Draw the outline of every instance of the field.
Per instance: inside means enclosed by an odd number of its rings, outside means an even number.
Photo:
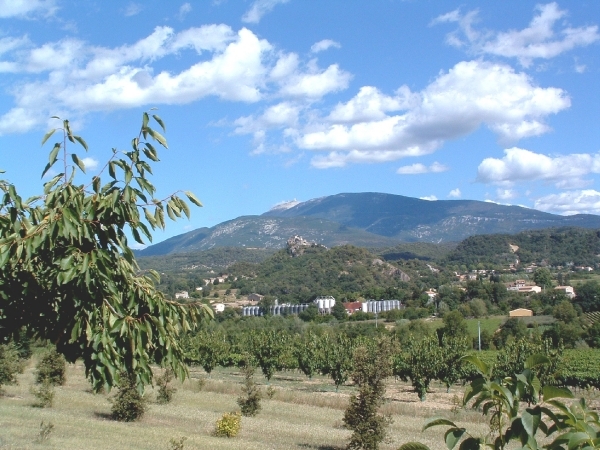
[[[109,395],[91,393],[80,364],[69,366],[67,384],[57,389],[53,408],[44,409],[33,407],[34,398],[29,390],[33,382],[33,362],[19,378],[19,386],[5,386],[5,396],[0,397],[0,449],[34,449],[38,448],[71,450],[90,449],[171,449],[170,440],[186,437],[184,449],[296,449],[334,450],[343,448],[351,432],[342,427],[342,416],[353,387],[343,386],[337,394],[329,380],[320,377],[310,380],[296,372],[280,373],[270,382],[275,392],[273,399],[263,399],[263,410],[254,418],[243,417],[242,430],[237,437],[230,439],[211,436],[216,421],[223,413],[239,409],[235,401],[239,394],[242,378],[235,369],[223,369],[215,371],[210,379],[206,380],[202,390],[198,390],[198,378],[206,375],[201,370],[191,370],[192,379],[183,384],[175,383],[178,389],[171,404],[159,405],[154,402],[155,395],[151,388],[146,391],[150,401],[149,411],[140,422],[132,423],[119,423],[110,419]],[[448,394],[436,383],[426,401],[420,403],[408,385],[390,379],[384,411],[393,417],[389,442],[382,446],[383,450],[395,449],[404,442],[418,440],[427,444],[433,449],[445,449],[442,427],[421,433],[421,427],[426,418],[436,415],[444,416],[485,434],[486,426],[479,414],[454,408],[456,397],[463,394],[456,388]],[[46,440],[40,441],[40,423],[51,423],[55,426]],[[258,376],[256,381],[263,382],[262,377]]]

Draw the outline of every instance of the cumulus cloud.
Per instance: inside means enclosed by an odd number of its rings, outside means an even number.
[[[329,155],[313,157],[312,165],[319,168],[338,167],[351,163],[391,161],[410,156],[420,156],[434,152],[447,140],[459,138],[474,131],[484,124],[498,135],[500,140],[508,142],[545,133],[550,130],[544,120],[547,115],[556,113],[570,106],[570,99],[563,90],[556,88],[544,88],[536,86],[528,75],[515,72],[510,66],[480,61],[459,62],[446,73],[442,73],[421,92],[412,92],[405,85],[391,96],[386,96],[374,87],[363,87],[355,97],[346,103],[338,104],[324,120],[316,121],[297,137],[297,147],[314,151],[329,151]]]
[[[448,22],[455,22],[459,24],[459,29],[447,35],[446,42],[457,47],[465,47],[471,52],[478,54],[488,54],[510,58],[516,58],[524,67],[528,67],[534,59],[550,59],[575,48],[589,45],[599,40],[598,26],[594,25],[574,28],[564,24],[559,30],[555,30],[557,23],[565,18],[567,11],[559,9],[558,4],[554,2],[543,5],[537,5],[535,14],[528,27],[521,30],[512,30],[504,32],[480,31],[475,29],[473,25],[477,20],[477,11],[473,11],[463,14],[458,9],[435,18],[432,24]]]
[[[542,197],[536,200],[534,204],[534,208],[543,211],[557,213],[565,215],[582,214],[600,214],[600,192],[590,189],[588,190],[576,190],[564,192],[557,194],[553,194]]]
[[[582,178],[587,175],[600,173],[600,154],[574,154],[551,156],[537,153],[524,149],[513,147],[504,151],[505,156],[501,159],[495,158],[487,158],[482,161],[478,168],[477,182],[487,183],[510,186],[515,183],[540,180],[554,183],[557,188],[573,188],[582,187],[590,183]]]
[[[242,16],[242,21],[246,23],[259,23],[263,16],[273,10],[276,5],[281,4],[285,4],[290,0],[255,0],[248,11]]]
[[[334,48],[341,48],[341,46],[338,42],[328,39],[327,39],[319,41],[311,46],[311,52],[314,53],[318,53],[326,50],[333,47]]]
[[[82,161],[87,171],[88,170],[94,170],[98,167],[99,163],[98,161],[93,158],[89,157],[87,157],[82,159]]]
[[[459,188],[458,188],[451,190],[448,195],[449,198],[459,198],[463,195],[462,194]]]
[[[14,17],[23,18],[38,15],[50,15],[57,9],[55,0],[0,0],[0,18],[10,18]]]
[[[504,200],[504,201],[512,199],[518,197],[518,192],[512,189],[504,189],[500,188],[496,190],[496,197],[500,200]]]
[[[304,62],[295,54],[276,52],[270,43],[244,28],[236,32],[226,25],[207,25],[178,32],[167,26],[156,27],[152,33],[133,43],[110,48],[95,46],[81,40],[70,38],[35,46],[27,37],[0,38],[0,73],[28,74],[27,79],[17,78],[10,91],[15,101],[11,109],[0,112],[0,134],[26,131],[45,122],[46,118],[59,112],[74,119],[89,112],[165,104],[185,104],[210,96],[230,101],[257,102],[265,98],[290,98],[299,104],[318,100],[324,95],[346,88],[351,75],[335,64],[321,69],[315,60]],[[189,51],[197,53],[197,59],[178,71],[157,70],[156,66],[167,58]],[[273,107],[274,117],[261,117],[262,123],[280,122],[295,123],[282,110],[285,102]],[[248,128],[236,123],[239,132]],[[291,103],[287,103],[290,114],[296,114],[291,109]]]
[[[426,166],[420,163],[404,166],[398,168],[396,173],[401,174],[409,174],[407,175],[430,173],[435,173],[444,172],[450,169],[446,166],[435,161],[432,165]]]

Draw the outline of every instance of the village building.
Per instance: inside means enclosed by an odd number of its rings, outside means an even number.
[[[188,291],[181,291],[175,293],[175,299],[189,299],[189,295]]]
[[[533,316],[533,311],[529,309],[521,308],[517,308],[519,309],[511,310],[509,313],[509,317],[526,317]]]

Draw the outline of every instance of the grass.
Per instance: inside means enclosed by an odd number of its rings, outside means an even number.
[[[80,364],[69,366],[66,385],[57,389],[53,408],[43,409],[31,407],[35,400],[28,390],[34,380],[32,362],[19,380],[19,385],[5,387],[6,395],[0,398],[0,448],[13,450],[38,448],[55,449],[169,449],[169,440],[186,437],[184,449],[301,449],[332,450],[344,448],[350,433],[341,426],[343,413],[353,387],[343,386],[337,394],[330,381],[321,377],[309,380],[295,372],[279,374],[270,382],[276,391],[273,399],[262,401],[263,410],[255,417],[242,419],[242,429],[238,437],[232,439],[218,438],[212,435],[216,420],[225,412],[237,410],[236,399],[239,394],[242,376],[237,370],[219,369],[206,381],[202,390],[198,391],[197,377],[206,375],[197,370],[191,370],[192,379],[180,384],[172,402],[166,405],[159,405],[154,402],[155,394],[150,387],[147,393],[151,400],[150,409],[141,421],[133,423],[119,423],[110,419],[109,395],[91,393]],[[404,442],[418,440],[435,449],[445,449],[442,428],[420,432],[426,417],[442,414],[454,420],[470,422],[469,429],[486,430],[480,417],[477,413],[461,411],[452,414],[449,407],[438,408],[432,403],[419,403],[413,393],[406,394],[407,385],[390,380],[388,392],[389,398],[382,410],[394,419],[391,429],[390,442],[383,445],[382,450],[395,449]],[[55,425],[46,440],[39,441],[41,421]],[[433,393],[428,398],[444,395]],[[439,391],[446,391],[440,386]]]

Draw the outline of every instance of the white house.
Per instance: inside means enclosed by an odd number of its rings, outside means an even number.
[[[175,298],[178,299],[188,299],[189,297],[188,291],[183,291],[175,293]]]

